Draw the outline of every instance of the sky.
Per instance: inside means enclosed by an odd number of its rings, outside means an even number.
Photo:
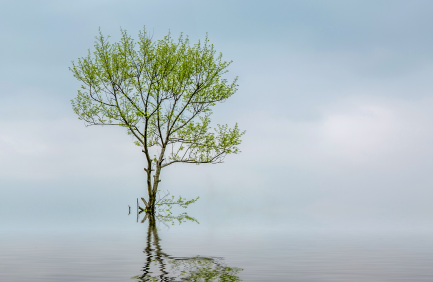
[[[109,1],[0,1],[0,221],[5,224],[27,225],[37,222],[70,224],[98,218],[109,209],[112,216],[119,214],[145,194],[144,155],[122,128],[86,127],[73,113],[70,103],[80,86],[69,70],[72,61],[86,55],[92,48],[99,29],[113,41],[119,39],[121,27],[134,37],[145,27],[157,39],[171,32],[175,37],[182,33],[189,36],[192,42],[205,38],[206,34],[226,60],[233,60],[227,79],[239,76],[239,90],[232,98],[215,108],[213,119],[217,123],[237,124],[246,131],[239,155],[228,156],[222,165],[173,165],[162,172],[161,189],[186,197],[201,196],[193,210],[198,215],[218,224],[218,218],[257,217],[290,225],[353,228],[433,229],[433,209],[433,148],[433,95],[433,39],[431,35],[433,2],[416,0],[408,1],[253,1],[155,1],[145,0]]]

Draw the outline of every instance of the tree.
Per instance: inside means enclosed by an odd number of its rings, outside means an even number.
[[[241,142],[241,136],[246,132],[241,132],[237,124],[232,129],[225,125],[218,125],[212,131],[211,122],[212,107],[219,102],[224,102],[237,91],[237,77],[231,82],[222,78],[231,62],[222,61],[222,54],[217,55],[213,45],[209,43],[208,38],[191,46],[189,39],[181,34],[177,41],[173,40],[170,33],[161,40],[153,41],[144,28],[136,42],[123,29],[120,41],[112,44],[100,33],[96,38],[94,53],[89,52],[86,57],[79,58],[77,63],[72,62],[71,72],[83,84],[75,99],[71,101],[74,112],[88,125],[116,125],[126,128],[128,134],[132,136],[136,145],[141,147],[146,159],[146,166],[148,201],[142,198],[148,212],[154,212],[162,169],[174,163],[187,163],[198,164],[223,162],[226,155],[240,153],[238,146]]]

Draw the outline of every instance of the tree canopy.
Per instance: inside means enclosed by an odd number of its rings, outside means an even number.
[[[141,147],[147,162],[146,166],[149,202],[144,201],[147,207],[154,207],[161,169],[176,162],[200,164],[205,163],[221,163],[227,154],[236,154],[240,152],[238,146],[241,142],[241,136],[246,132],[241,132],[236,123],[232,129],[226,125],[211,126],[212,107],[219,102],[224,102],[237,91],[237,78],[230,82],[224,77],[231,62],[223,61],[221,53],[217,54],[213,46],[206,37],[204,41],[191,45],[189,39],[181,34],[175,41],[170,34],[159,40],[152,40],[144,29],[135,41],[125,30],[121,31],[122,36],[118,42],[112,43],[100,32],[96,39],[93,52],[73,63],[70,69],[74,75],[82,84],[77,96],[71,101],[74,112],[88,125],[116,125],[126,128],[128,134],[132,135],[136,145]],[[151,148],[158,148],[157,153],[152,156]]]

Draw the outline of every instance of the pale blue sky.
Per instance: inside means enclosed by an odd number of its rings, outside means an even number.
[[[187,196],[202,196],[197,212],[209,205],[214,210],[237,214],[264,213],[268,218],[282,214],[301,224],[305,221],[321,225],[358,226],[433,227],[432,189],[433,125],[432,75],[433,71],[432,1],[129,1],[1,1],[0,6],[0,221],[15,219],[31,222],[34,218],[90,218],[106,204],[120,211],[144,193],[143,155],[120,128],[87,128],[74,116],[69,103],[79,86],[68,70],[71,61],[85,55],[92,46],[99,29],[116,41],[121,26],[134,36],[144,26],[158,38],[170,31],[176,37],[181,31],[195,41],[209,35],[209,39],[227,60],[234,60],[228,77],[239,76],[239,92],[215,110],[215,122],[233,124],[236,120],[247,132],[240,156],[227,157],[225,164],[205,166],[175,166],[163,172],[163,188]],[[16,207],[18,202],[32,210],[32,216]]]

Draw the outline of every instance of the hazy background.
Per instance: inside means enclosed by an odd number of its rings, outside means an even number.
[[[240,155],[228,156],[224,165],[173,165],[163,171],[161,188],[177,195],[202,198],[190,211],[196,218],[214,225],[230,222],[236,224],[249,219],[299,228],[381,229],[428,230],[433,228],[433,147],[433,82],[432,1],[252,1],[148,1],[61,1],[0,1],[0,222],[3,230],[58,228],[103,224],[126,214],[128,205],[135,207],[135,199],[145,195],[144,155],[122,128],[85,127],[72,111],[70,104],[80,86],[68,69],[72,60],[85,56],[93,44],[99,28],[114,41],[118,39],[121,27],[135,37],[144,25],[158,40],[170,30],[175,38],[182,32],[194,42],[208,35],[216,50],[233,62],[228,77],[239,76],[239,92],[215,110],[214,122],[233,125],[236,121],[246,132]]]

